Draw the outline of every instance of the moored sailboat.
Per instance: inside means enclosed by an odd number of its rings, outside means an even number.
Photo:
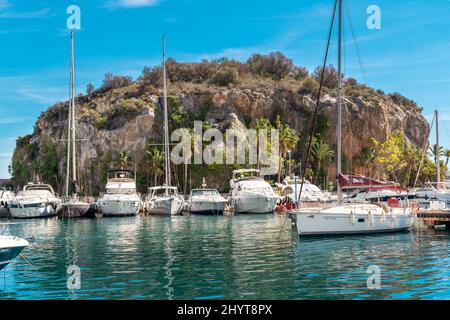
[[[323,82],[324,71],[326,66],[333,26],[337,6],[338,14],[338,34],[339,38],[338,45],[338,75],[337,110],[337,168],[338,188],[338,204],[323,208],[302,208],[300,203],[300,208],[292,211],[290,215],[295,223],[297,231],[300,236],[319,235],[342,235],[376,233],[401,231],[412,227],[414,220],[414,216],[406,200],[403,207],[399,207],[398,203],[394,206],[389,207],[385,204],[378,203],[376,204],[364,202],[362,203],[352,203],[348,204],[342,203],[342,188],[345,183],[345,176],[342,175],[342,139],[341,132],[342,118],[341,99],[342,77],[341,67],[342,33],[342,0],[336,0],[333,10],[333,16],[328,36],[328,40],[316,104],[309,143],[303,168],[307,168],[308,164],[312,141],[315,129]],[[301,199],[302,187],[301,184],[299,200]],[[366,183],[363,178],[359,177],[362,183]],[[304,170],[302,180],[304,181],[305,172]],[[352,180],[357,177],[352,177]]]
[[[66,180],[66,188],[62,203],[58,213],[59,217],[68,218],[93,217],[93,210],[90,210],[91,206],[90,202],[86,201],[85,197],[79,196],[79,189],[77,183],[76,149],[76,125],[74,79],[74,31],[71,29],[70,38],[71,42],[70,67],[70,80],[69,103],[67,151]],[[72,157],[72,180],[70,183],[70,160]]]
[[[164,161],[165,181],[164,185],[149,188],[149,193],[144,202],[144,211],[149,214],[166,215],[175,215],[180,214],[184,204],[184,200],[178,193],[178,188],[171,186],[170,159],[169,140],[169,127],[168,114],[167,91],[166,62],[165,41],[165,37],[163,34],[162,42],[163,62],[162,60],[163,76],[163,96],[164,118]]]

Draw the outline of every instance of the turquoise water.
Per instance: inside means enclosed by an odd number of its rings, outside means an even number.
[[[232,217],[140,217],[61,221],[56,219],[31,221],[10,227],[13,232],[23,237],[36,239],[34,245],[24,250],[23,255],[31,264],[20,258],[6,268],[5,278],[0,273],[0,299],[393,299],[450,299],[450,282],[449,233],[429,231],[358,237],[346,237],[299,240],[287,219],[273,215],[243,215]],[[77,264],[81,269],[81,290],[67,290],[67,266]],[[377,265],[381,270],[381,290],[367,289],[367,267]]]

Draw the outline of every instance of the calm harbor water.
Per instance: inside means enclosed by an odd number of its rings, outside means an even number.
[[[23,224],[11,226],[11,231],[23,237],[35,237],[35,244],[22,252],[31,265],[19,258],[6,268],[5,278],[0,275],[0,299],[393,299],[450,299],[450,262],[449,253],[450,233],[443,231],[426,231],[372,236],[299,239],[291,227],[289,220],[275,215],[243,215],[232,217],[148,217],[108,218],[88,220],[31,220]],[[77,264],[81,269],[81,290],[67,290],[67,266]],[[378,265],[381,270],[381,290],[367,290],[367,266]]]

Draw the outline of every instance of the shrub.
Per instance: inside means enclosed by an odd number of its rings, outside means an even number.
[[[102,83],[102,89],[110,89],[124,87],[129,85],[133,82],[131,77],[123,76],[114,76],[111,72],[107,72],[109,73],[106,73]]]
[[[237,84],[239,80],[239,76],[238,72],[235,68],[231,67],[223,66],[225,67],[220,67],[210,80],[211,83],[220,86],[228,86],[231,84]]]
[[[334,89],[337,88],[338,82],[338,72],[335,68],[335,67],[331,65],[325,68],[323,82],[323,86],[324,86],[330,89]],[[316,67],[312,75],[316,80],[320,82],[321,77],[322,73],[322,66],[317,66],[319,67]]]
[[[309,77],[303,82],[298,92],[299,94],[304,95],[310,94],[314,97],[317,96],[319,89],[319,83],[316,79]]]
[[[273,79],[278,80],[283,78],[291,74],[294,70],[294,65],[292,60],[285,57],[283,53],[279,52],[275,52],[268,55],[254,54],[247,62],[247,67],[250,73],[262,76],[271,76]]]
[[[301,80],[306,79],[309,75],[309,73],[307,69],[303,67],[295,67],[293,73],[293,78],[297,80]]]
[[[356,79],[349,77],[351,78],[347,78],[346,81],[346,86],[356,86],[358,83]]]
[[[92,94],[95,90],[95,88],[93,84],[91,83],[89,83],[86,87],[86,92],[88,96],[92,95]]]
[[[95,118],[95,127],[100,130],[106,128],[108,121],[107,117],[106,117],[102,115],[102,116]]]
[[[418,108],[418,107],[415,101],[409,99],[403,96],[399,93],[395,92],[396,93],[389,94],[389,96],[395,104],[400,105],[398,106],[413,107]]]
[[[139,79],[139,81],[145,85],[150,85],[156,87],[162,87],[163,83],[162,79],[163,75],[162,72],[162,68],[161,66],[157,66],[155,67],[144,67],[143,73]]]

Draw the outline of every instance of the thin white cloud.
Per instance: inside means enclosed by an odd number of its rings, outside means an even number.
[[[106,4],[107,7],[114,8],[133,8],[146,7],[150,7],[158,5],[160,1],[158,0],[109,0]]]
[[[12,155],[12,153],[4,152],[2,153],[0,153],[0,158],[12,158],[13,153]]]
[[[0,124],[13,124],[29,120],[29,118],[28,117],[12,116],[10,117],[4,117],[0,118]]]
[[[0,12],[0,19],[27,19],[45,17],[50,15],[50,8],[45,8],[37,11],[21,12],[20,12],[9,10],[5,10],[7,11]]]

